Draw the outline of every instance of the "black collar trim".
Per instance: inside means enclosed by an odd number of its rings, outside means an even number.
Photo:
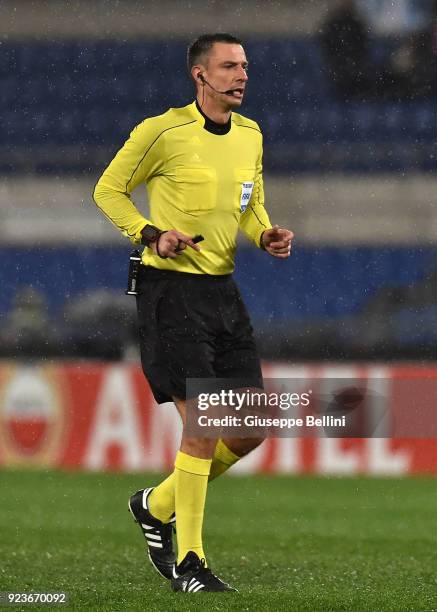
[[[207,131],[216,135],[225,135],[230,131],[232,122],[232,113],[227,123],[223,124],[218,123],[212,120],[204,114],[196,99],[196,105],[197,109],[204,118],[205,120],[204,127]]]

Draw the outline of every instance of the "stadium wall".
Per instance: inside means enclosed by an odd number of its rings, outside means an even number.
[[[61,468],[76,470],[163,471],[171,468],[180,435],[179,419],[170,405],[156,406],[138,365],[108,365],[97,363],[46,364],[42,363],[24,364],[3,362],[0,366],[0,467],[23,466]],[[311,473],[344,475],[359,474],[380,475],[437,474],[436,439],[375,437],[366,439],[327,438],[322,428],[316,438],[272,438],[234,469],[234,473]],[[434,386],[437,381],[437,365],[422,368],[418,366],[380,366],[373,364],[357,366],[337,366],[322,364],[296,368],[287,365],[264,363],[265,377],[280,379],[317,376],[328,385],[333,378],[369,377],[377,383],[388,409],[394,413],[398,421],[409,422],[413,404],[411,394],[424,386],[410,385],[410,397],[405,392],[405,386],[399,387],[401,381],[432,379]],[[429,435],[435,435],[434,425],[428,429]],[[415,402],[419,403],[426,398],[415,396]],[[412,435],[418,435],[418,429],[412,429]],[[428,416],[432,425],[432,409]]]
[[[353,175],[338,175],[284,176],[265,175],[266,204],[272,221],[294,229],[297,244],[341,245],[395,245],[428,244],[437,243],[437,215],[434,201],[437,190],[437,178],[416,172],[407,175],[385,174],[373,176]],[[0,245],[95,244],[128,244],[102,215],[92,201],[92,192],[96,178],[64,177],[52,178],[3,177],[0,182]],[[147,201],[144,188],[135,192],[135,201],[142,210],[147,211]]]
[[[175,0],[149,0],[143,3],[136,0],[125,0],[121,3],[113,0],[96,0],[92,2],[76,0],[72,4],[55,0],[40,0],[36,3],[30,0],[3,0],[1,10],[2,23],[6,24],[9,39],[36,38],[40,40],[54,38],[88,38],[93,39],[115,37],[123,40],[144,36],[151,38],[178,37],[195,37],[206,31],[224,31],[237,32],[241,36],[299,34],[313,33],[329,8],[329,0],[296,0],[286,3],[254,3],[249,0],[225,1],[211,0],[207,2],[193,0],[189,3],[182,3]]]

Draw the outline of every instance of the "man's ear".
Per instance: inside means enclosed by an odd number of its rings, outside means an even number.
[[[204,67],[200,65],[196,65],[192,67],[191,71],[191,75],[193,79],[196,84],[203,85],[205,84],[205,80],[203,74]]]

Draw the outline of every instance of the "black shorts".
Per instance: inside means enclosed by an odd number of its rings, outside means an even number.
[[[238,380],[238,386],[263,387],[260,362],[248,314],[238,289],[231,275],[219,276],[202,275],[160,270],[149,267],[142,267],[139,277],[137,303],[142,367],[157,403],[172,401],[172,397],[186,399],[186,379],[192,378],[207,379],[217,378]]]

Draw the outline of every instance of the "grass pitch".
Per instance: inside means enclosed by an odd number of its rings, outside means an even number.
[[[200,610],[285,611],[437,610],[437,479],[392,479],[288,477],[221,477],[209,488],[204,532],[210,564],[214,571],[239,589],[239,594],[172,594],[168,585],[151,567],[145,555],[145,544],[138,528],[127,511],[127,499],[135,489],[160,481],[156,476],[7,471],[0,473],[0,591],[69,592],[68,609],[97,610],[195,611]],[[25,609],[47,609],[30,604]]]

